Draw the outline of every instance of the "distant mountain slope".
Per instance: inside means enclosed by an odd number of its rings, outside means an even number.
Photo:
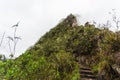
[[[111,66],[116,65],[120,65],[116,63],[118,62],[114,57],[114,55],[118,53],[120,50],[120,40],[119,35],[116,39],[116,35],[120,33],[115,33],[105,28],[106,29],[101,29],[97,28],[92,24],[87,23],[84,25],[79,26],[78,27],[76,18],[74,15],[70,14],[70,15],[55,27],[52,29],[39,39],[39,40],[34,46],[29,49],[23,54],[12,62],[11,66],[6,74],[7,79],[10,80],[79,80],[80,78],[80,70],[79,66],[87,66],[92,68],[93,72],[100,77],[103,75],[105,79],[105,80],[110,79],[112,80],[119,77],[116,77],[119,75],[117,71]],[[114,70],[115,74],[112,73]]]

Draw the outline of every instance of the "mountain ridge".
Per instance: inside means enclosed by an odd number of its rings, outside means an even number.
[[[39,39],[34,46],[33,46],[26,51],[26,52],[16,59],[8,64],[11,66],[6,70],[9,71],[5,73],[7,80],[34,80],[81,80],[80,71],[80,66],[85,66],[90,67],[94,74],[98,75],[98,78],[105,77],[101,80],[114,80],[118,78],[119,73],[120,72],[116,70],[120,67],[112,67],[115,65],[120,66],[119,61],[117,58],[119,59],[119,54],[118,54],[120,50],[119,42],[120,44],[120,39],[119,35],[116,39],[116,36],[120,34],[113,32],[108,29],[104,28],[104,29],[97,28],[94,24],[89,24],[87,21],[85,25],[79,25],[78,26],[76,17],[74,15],[70,14],[61,22],[55,27],[53,28]],[[114,74],[111,72],[115,72]]]

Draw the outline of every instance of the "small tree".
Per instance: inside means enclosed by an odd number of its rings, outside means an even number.
[[[118,16],[117,15],[115,9],[112,9],[112,11],[108,13],[112,15],[112,20],[115,25],[116,29],[117,37],[118,40],[118,33],[120,26],[120,17]]]
[[[1,39],[0,46],[0,48],[2,44],[4,39],[5,33],[6,32],[4,32]]]
[[[6,37],[9,39],[8,42],[9,49],[11,54],[10,55],[11,58],[14,57],[14,56],[16,52],[16,47],[18,40],[22,39],[21,38],[16,36],[17,29],[19,24],[19,21],[18,23],[12,26],[11,28],[14,28],[14,36],[13,37],[11,36]],[[13,48],[12,50],[11,42],[13,42]]]

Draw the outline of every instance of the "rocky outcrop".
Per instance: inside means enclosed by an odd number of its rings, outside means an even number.
[[[115,63],[120,66],[120,52],[119,52],[115,54],[114,57]]]
[[[112,67],[118,74],[120,77],[120,66],[119,66],[116,64],[115,63]]]
[[[70,25],[68,26],[76,27],[74,26],[78,26],[76,17],[73,15],[71,14],[67,16],[67,18],[62,22],[64,22],[68,24]]]

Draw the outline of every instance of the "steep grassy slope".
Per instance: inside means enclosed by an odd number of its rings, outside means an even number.
[[[13,61],[10,61],[8,65],[6,66],[12,66],[10,67],[6,67],[6,71],[4,72],[6,80],[78,80],[80,79],[79,66],[88,66],[92,68],[95,73],[99,76],[103,75],[104,76],[106,80],[108,79],[111,80],[117,77],[118,75],[116,71],[115,74],[111,73],[115,70],[112,67],[113,64],[120,65],[116,63],[118,62],[118,61],[114,59],[114,55],[118,53],[120,50],[120,40],[119,35],[117,38],[115,33],[106,29],[101,29],[97,28],[93,25],[87,24],[84,26],[78,26],[77,23],[76,17],[71,14],[62,22],[52,29],[39,39],[39,41],[32,47],[19,57]]]
[[[42,37],[40,39],[35,45],[28,50],[22,55],[13,62],[13,64],[9,70],[10,70],[10,73],[6,73],[8,74],[8,79],[17,80],[21,79],[24,80],[68,80],[72,79],[75,80],[79,78],[79,68],[78,63],[73,59],[75,59],[71,53],[66,51],[66,44],[71,36],[71,35],[74,31],[74,29],[71,25],[72,22],[70,22],[71,20],[70,18],[69,20],[67,19],[62,22],[48,32]],[[73,15],[72,17],[74,21],[76,19]],[[67,21],[69,22],[64,22]]]

